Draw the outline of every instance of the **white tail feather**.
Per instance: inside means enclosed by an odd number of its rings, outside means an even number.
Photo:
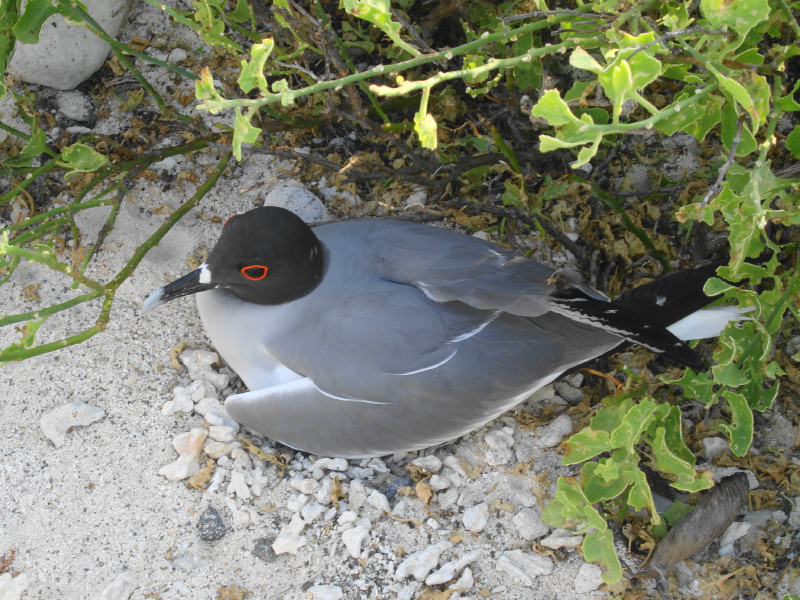
[[[712,307],[699,310],[678,321],[667,328],[671,333],[683,341],[701,339],[718,336],[730,321],[750,320],[746,315],[756,307],[750,307],[743,309],[731,306],[723,307]]]

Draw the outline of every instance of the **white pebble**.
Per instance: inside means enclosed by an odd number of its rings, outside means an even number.
[[[177,413],[190,413],[194,408],[194,403],[185,388],[177,387],[173,390],[173,399],[165,402],[161,410],[162,415],[166,416],[170,416]]]
[[[43,414],[40,420],[40,424],[43,434],[57,447],[62,446],[66,441],[68,431],[75,427],[82,426],[87,426],[99,420],[105,416],[105,411],[97,407],[81,402],[74,402],[61,405]]]
[[[212,440],[207,442],[204,447],[203,450],[207,456],[214,459],[218,459],[224,456],[228,456],[233,448],[228,448],[233,444],[226,444]]]
[[[449,478],[438,475],[433,475],[430,480],[430,487],[436,491],[440,491],[449,488],[452,484]]]
[[[720,550],[721,549],[726,546],[731,545],[740,538],[746,535],[751,528],[752,523],[744,521],[736,522],[731,523],[722,536],[719,541]]]
[[[578,593],[586,594],[595,591],[604,583],[602,579],[602,571],[600,567],[594,564],[585,563],[580,568],[574,582],[574,590]]]
[[[549,530],[549,526],[543,522],[539,514],[531,508],[523,508],[512,518],[512,524],[522,539],[529,541],[539,538],[546,534]]]
[[[194,405],[194,411],[199,414],[203,416],[207,415],[209,411],[218,411],[224,408],[220,401],[216,399],[212,398],[203,398]]]
[[[93,600],[127,600],[139,585],[139,579],[129,572],[125,572],[116,577],[114,581],[106,586]]]
[[[228,470],[224,468],[218,466],[213,473],[211,481],[206,489],[206,493],[212,493],[218,491],[221,487],[228,472]]]
[[[303,507],[308,503],[309,497],[303,494],[298,494],[290,497],[287,502],[287,508],[292,511],[296,513],[300,513]]]
[[[550,448],[559,444],[565,436],[569,435],[573,429],[573,423],[570,415],[562,414],[549,424],[537,429],[537,434],[538,438],[533,445],[539,448]]]
[[[431,530],[436,531],[438,530],[440,526],[438,522],[434,518],[430,518],[425,521],[426,526],[431,529]]]
[[[246,500],[251,498],[251,492],[246,482],[246,477],[244,473],[240,471],[235,470],[231,472],[230,482],[227,488],[227,493],[231,495],[235,494],[240,500]]]
[[[211,407],[206,412],[204,416],[209,425],[214,426],[225,426],[231,428],[237,434],[241,426],[237,422],[230,417],[226,410],[222,407],[217,408]]]
[[[188,388],[191,395],[192,400],[196,403],[204,399],[219,399],[219,395],[215,387],[210,382],[201,379],[193,381]]]
[[[319,489],[316,494],[316,498],[319,503],[325,506],[332,504],[331,494],[333,490],[333,481],[329,478],[325,478],[322,482]]]
[[[348,495],[348,503],[352,511],[358,512],[363,506],[366,501],[367,496],[366,489],[362,481],[358,480],[353,480],[350,484]]]
[[[574,535],[568,531],[563,529],[556,529],[548,536],[540,540],[540,544],[545,547],[553,549],[564,548],[574,548],[579,546],[583,539],[583,535]]]
[[[278,555],[288,553],[296,555],[298,550],[307,543],[307,538],[300,535],[307,524],[300,516],[295,514],[292,518],[291,522],[282,528],[278,536],[272,545],[273,551]]]
[[[439,585],[455,579],[460,572],[471,563],[480,558],[483,552],[479,549],[465,553],[462,556],[447,563],[426,578],[425,584],[429,586]]]
[[[376,472],[381,473],[388,473],[389,469],[386,465],[384,461],[379,458],[374,458],[369,460],[367,466],[372,469]]]
[[[446,510],[454,506],[458,500],[460,494],[456,489],[451,489],[446,492],[442,494],[437,495],[437,499],[439,504],[440,509]]]
[[[369,521],[361,520],[361,523],[352,528],[345,531],[341,534],[343,542],[350,556],[356,559],[360,557],[362,544],[369,536],[370,528]]]
[[[511,461],[513,454],[511,449],[514,444],[513,436],[507,431],[508,427],[492,431],[486,435],[485,441],[489,448],[486,454],[486,462],[492,466],[507,464]]]
[[[338,525],[343,525],[353,523],[357,520],[358,516],[355,512],[349,510],[341,513],[337,520]]]
[[[482,531],[486,525],[489,517],[488,506],[486,503],[481,503],[466,510],[462,516],[462,523],[467,530],[474,533],[478,533]]]
[[[469,567],[466,567],[463,572],[460,578],[454,583],[447,588],[450,590],[469,590],[473,587],[474,583],[474,579],[472,571]]]
[[[159,470],[159,474],[163,475],[169,480],[176,481],[188,478],[195,474],[200,469],[199,458],[203,443],[209,433],[204,428],[195,428],[190,431],[185,443],[180,450],[176,449],[179,454],[178,459]],[[178,445],[178,438],[172,442],[174,446]]]
[[[21,573],[16,577],[12,577],[11,573],[0,574],[0,600],[19,600],[27,588],[29,583],[29,576],[25,573]]]
[[[194,380],[200,379],[210,382],[217,390],[221,390],[228,386],[229,380],[228,374],[218,373],[211,368],[211,365],[219,360],[218,354],[203,350],[192,349],[186,350],[179,355],[179,359],[186,367],[189,373],[189,377]]]
[[[461,477],[466,478],[467,474],[462,465],[460,460],[456,457],[451,455],[444,458],[444,465],[448,467],[460,475]]]
[[[452,547],[452,543],[445,540],[410,555],[397,567],[394,577],[396,581],[400,581],[412,575],[417,581],[424,581],[430,573],[437,565],[441,554]]]
[[[316,585],[308,588],[306,595],[306,600],[343,600],[344,596],[342,588],[338,586],[330,585]]]
[[[316,469],[334,471],[346,471],[348,468],[348,463],[346,459],[342,458],[320,458],[313,463],[312,469]]]
[[[437,473],[442,467],[442,461],[434,455],[429,455],[416,458],[411,464],[429,473]]]
[[[310,524],[324,514],[326,510],[324,506],[316,502],[311,504],[307,504],[302,508],[300,512],[301,516],[305,522]]]
[[[262,494],[265,486],[268,482],[269,478],[263,474],[262,468],[258,467],[253,470],[253,483],[251,486],[251,491],[255,497],[260,497]]]
[[[496,571],[506,573],[526,586],[533,586],[533,577],[544,575],[550,575],[553,570],[553,561],[548,557],[544,557],[532,552],[526,553],[521,550],[511,550],[503,553],[497,562],[495,567]]]
[[[217,441],[224,442],[230,442],[235,439],[236,431],[231,427],[223,425],[210,425],[208,429],[208,436]]]
[[[296,478],[289,481],[291,487],[306,495],[315,495],[319,491],[321,487],[320,483],[312,479],[302,479]]]
[[[242,471],[249,472],[253,467],[253,465],[249,453],[241,447],[236,447],[231,450],[230,456],[234,463],[234,467]],[[231,442],[230,445],[234,445],[237,442]]]
[[[373,490],[367,498],[366,502],[381,512],[391,512],[391,508],[388,500],[386,496],[377,490]]]

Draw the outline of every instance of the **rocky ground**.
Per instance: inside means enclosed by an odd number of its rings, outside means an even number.
[[[4,366],[0,372],[0,568],[0,600],[96,598],[106,600],[239,598],[334,599],[390,598],[467,599],[606,598],[613,592],[602,585],[600,568],[584,561],[577,547],[581,537],[546,526],[539,516],[559,477],[574,471],[562,466],[558,445],[574,428],[566,407],[583,399],[581,373],[547,387],[518,409],[540,414],[545,406],[553,409],[549,424],[536,428],[523,425],[513,412],[451,444],[419,453],[359,461],[310,456],[246,434],[226,416],[222,403],[239,382],[209,347],[192,299],[179,300],[142,315],[139,307],[149,293],[188,271],[194,254],[213,245],[226,217],[268,202],[287,204],[313,220],[327,217],[322,203],[286,177],[293,165],[255,154],[229,170],[216,188],[153,249],[116,295],[112,320],[106,332],[67,350]],[[127,258],[194,190],[182,173],[201,173],[218,159],[212,153],[169,159],[151,169],[158,177],[137,179],[126,194],[116,226],[86,274],[104,282],[113,277]],[[3,288],[2,313],[24,312],[69,298],[66,280],[26,263]],[[50,102],[57,127],[119,133],[129,126],[125,112],[100,113],[84,92],[57,93],[37,86],[33,91]],[[61,338],[94,323],[99,305],[96,301],[48,319],[39,341]],[[160,12],[143,4],[123,24],[122,40],[169,28]],[[758,531],[779,530],[794,539],[800,520],[795,498],[787,498],[787,510],[764,513]],[[677,597],[709,595],[700,566],[679,565]],[[763,444],[792,449],[797,433],[789,420],[777,413],[768,423],[770,434]],[[96,238],[109,208],[86,210],[77,218],[87,244]],[[615,592],[647,597],[654,593],[654,583],[643,582]],[[629,574],[638,570],[620,536],[617,549]],[[0,334],[3,347],[16,339],[19,333],[7,326]],[[322,186],[314,190],[324,198],[336,191]],[[720,450],[709,445],[707,459]],[[39,282],[34,297],[26,291]],[[715,559],[716,545],[705,557]]]

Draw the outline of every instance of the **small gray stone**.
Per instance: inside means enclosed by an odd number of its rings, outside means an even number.
[[[90,120],[92,113],[92,105],[87,96],[80,92],[76,91],[66,91],[58,94],[57,102],[59,111],[65,116],[71,120],[85,122]]]
[[[534,445],[540,448],[550,448],[559,444],[563,438],[571,433],[573,428],[573,423],[570,415],[563,414],[547,425],[541,427],[537,430],[538,438]]]
[[[7,71],[14,74],[23,81],[63,90],[71,90],[87,79],[102,66],[110,50],[109,44],[99,38],[82,25],[67,23],[61,15],[57,14],[47,19],[41,29],[37,44],[25,44],[17,43]],[[126,16],[129,2],[125,0],[84,0],[89,14],[95,19],[110,37],[116,36]]]
[[[530,508],[523,508],[513,517],[512,522],[522,539],[529,541],[536,539],[546,534],[549,530],[549,526],[543,522],[541,518],[537,512]]]
[[[252,552],[253,555],[265,562],[273,562],[277,557],[272,548],[272,542],[266,538],[259,538],[256,542]]]
[[[209,507],[200,517],[198,524],[200,532],[200,539],[204,541],[215,541],[221,539],[225,534],[227,529],[220,515],[213,507]]]
[[[714,457],[729,448],[728,442],[724,438],[718,437],[703,438],[702,443],[704,450],[703,454],[707,461],[711,461]]]
[[[181,48],[174,48],[169,54],[167,58],[167,62],[174,64],[182,62],[188,58],[188,53]]]
[[[577,403],[583,400],[584,396],[583,392],[575,387],[564,381],[557,381],[553,383],[553,387],[558,396],[559,396],[569,403]]]
[[[429,473],[437,473],[442,467],[442,461],[434,455],[429,455],[427,456],[419,457],[413,460],[411,464]]]
[[[564,529],[556,529],[548,536],[540,541],[540,544],[545,547],[553,549],[564,548],[575,548],[579,546],[583,539],[583,535],[575,535]]]
[[[481,503],[466,510],[462,517],[462,523],[467,530],[473,533],[478,533],[482,531],[486,525],[489,517],[488,506],[486,503]]]
[[[331,216],[320,199],[311,192],[301,187],[284,186],[273,189],[264,200],[264,206],[279,206],[289,210],[298,216],[306,223],[316,223],[331,220]]]
[[[599,566],[587,563],[581,566],[575,579],[574,586],[575,591],[579,593],[588,593],[596,590],[604,583],[602,579],[602,571]]]

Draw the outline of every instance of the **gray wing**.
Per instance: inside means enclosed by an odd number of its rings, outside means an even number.
[[[458,301],[483,310],[497,310],[516,315],[534,317],[550,311],[549,296],[556,288],[549,282],[554,272],[548,267],[490,243],[452,231],[426,226],[384,221],[380,227],[372,227],[368,244],[378,252],[379,275],[389,280],[416,286],[429,298],[436,302]]]

